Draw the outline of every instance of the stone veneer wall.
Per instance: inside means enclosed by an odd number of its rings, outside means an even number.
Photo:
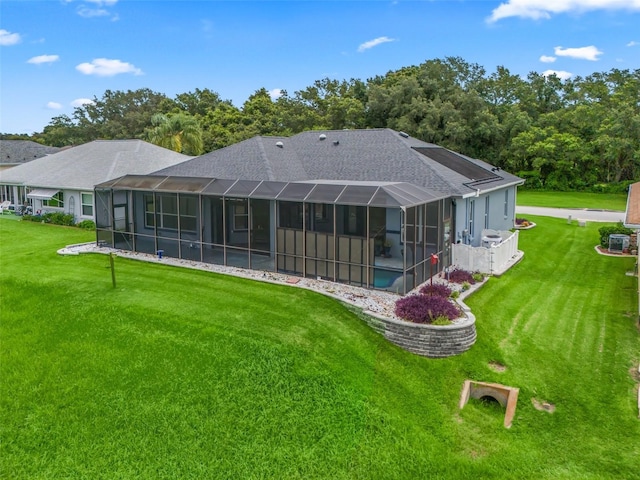
[[[443,358],[460,354],[470,349],[475,342],[477,336],[475,324],[475,317],[467,306],[459,301],[465,317],[463,321],[451,325],[439,326],[424,324],[418,324],[376,316],[370,312],[366,312],[368,317],[367,321],[368,325],[391,342],[406,350],[419,355],[434,358]]]

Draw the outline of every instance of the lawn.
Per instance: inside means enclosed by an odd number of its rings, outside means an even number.
[[[518,190],[517,197],[517,205],[522,206],[551,207],[560,208],[583,208],[622,211],[626,209],[627,194],[603,194],[584,192],[556,192],[536,191]]]
[[[93,239],[91,234],[78,229],[0,220],[0,476],[14,479],[77,478],[405,479],[409,478],[638,479],[640,440],[636,384],[630,372],[640,362],[636,279],[624,274],[633,268],[633,260],[600,256],[594,252],[598,224],[580,228],[561,219],[534,217],[537,228],[520,232],[520,246],[526,257],[504,276],[492,278],[468,302],[477,316],[478,340],[469,352],[451,359],[426,359],[398,349],[368,328],[355,312],[336,301],[305,290],[166,266],[116,258],[117,289],[112,287],[108,257],[100,255],[58,256],[57,247]],[[494,404],[471,401],[462,411],[457,408],[461,386],[466,378],[520,387],[520,395],[512,429],[502,427],[503,411]],[[554,403],[555,413],[534,409],[532,399]],[[492,370],[491,361],[505,365],[504,373]]]

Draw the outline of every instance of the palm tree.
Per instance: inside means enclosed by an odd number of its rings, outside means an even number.
[[[184,113],[178,113],[173,115],[156,114],[151,118],[152,129],[148,131],[147,136],[148,140],[152,143],[174,151],[190,155],[200,155],[203,151],[203,147],[202,130],[197,120],[193,117]]]

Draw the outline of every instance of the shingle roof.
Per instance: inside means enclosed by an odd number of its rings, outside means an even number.
[[[640,181],[630,185],[629,188],[627,202],[626,212],[624,225],[630,228],[640,229]]]
[[[0,184],[21,184],[33,187],[65,188],[79,190],[92,190],[96,184],[128,174],[145,174],[180,163],[193,158],[140,140],[99,140],[64,150],[0,172]]]
[[[55,153],[61,150],[60,148],[43,145],[36,142],[25,140],[0,140],[0,165],[5,166],[22,164],[47,155]]]
[[[290,181],[324,180],[405,182],[455,196],[463,196],[508,185],[522,183],[522,179],[503,171],[498,171],[485,162],[457,154],[390,129],[368,129],[360,130],[308,131],[289,137],[267,137],[259,136],[201,156],[175,166],[160,170],[156,174],[163,175],[255,180]],[[466,164],[468,169],[456,168],[445,161],[437,161],[428,155],[443,152],[461,165]],[[481,179],[464,176],[469,171],[476,172],[481,170],[487,174]]]

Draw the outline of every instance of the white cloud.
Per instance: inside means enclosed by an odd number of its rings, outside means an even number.
[[[76,66],[76,69],[82,73],[88,75],[94,75],[103,77],[107,77],[125,73],[132,73],[135,75],[141,75],[144,73],[140,69],[129,63],[114,59],[98,58],[89,63],[88,62],[82,63]]]
[[[111,16],[111,20],[115,21],[119,19],[117,14],[112,15],[110,11],[106,8],[113,7],[119,0],[83,0],[77,8],[76,11],[78,15],[85,18],[89,18]],[[63,0],[67,3],[71,3],[75,0]]]
[[[276,100],[278,98],[282,96],[283,90],[278,88],[274,88],[268,92],[272,100]]]
[[[88,3],[92,3],[95,4],[99,6],[111,6],[115,5],[118,1],[119,0],[84,0]]]
[[[640,0],[507,0],[492,11],[491,16],[486,20],[491,23],[505,18],[514,17],[528,18],[536,20],[541,19],[549,19],[553,14],[570,13],[578,13],[596,10],[631,10],[640,11]]]
[[[556,61],[556,57],[544,55],[542,55],[539,59],[541,62],[546,63],[552,63]]]
[[[79,6],[77,10],[78,15],[84,18],[89,18],[105,16],[109,16],[110,14],[108,10],[99,8],[90,8],[86,6]]]
[[[51,63],[55,62],[59,60],[59,56],[57,55],[42,55],[34,57],[33,57],[28,60],[27,63],[36,64]]]
[[[14,45],[20,42],[21,38],[20,34],[16,33],[12,33],[4,29],[0,29],[0,46],[7,46]]]
[[[598,56],[603,54],[603,52],[599,50],[594,46],[581,47],[577,48],[567,48],[565,49],[560,46],[554,48],[555,55],[560,56],[593,61],[599,60]]]
[[[62,108],[62,106],[60,103],[51,101],[47,103],[47,108],[49,109],[58,110]]]
[[[570,72],[564,71],[551,70],[547,70],[541,73],[545,77],[553,75],[556,75],[559,79],[564,80],[568,79],[574,75]]]
[[[633,41],[631,41],[625,45],[628,47],[631,47],[639,45],[639,42]]]
[[[80,107],[87,104],[92,104],[96,103],[93,100],[85,98],[80,98],[73,100],[70,104],[71,106],[76,107]]]
[[[372,48],[378,45],[385,43],[396,41],[397,40],[384,36],[362,43],[358,48],[358,52],[363,52],[368,49]]]

